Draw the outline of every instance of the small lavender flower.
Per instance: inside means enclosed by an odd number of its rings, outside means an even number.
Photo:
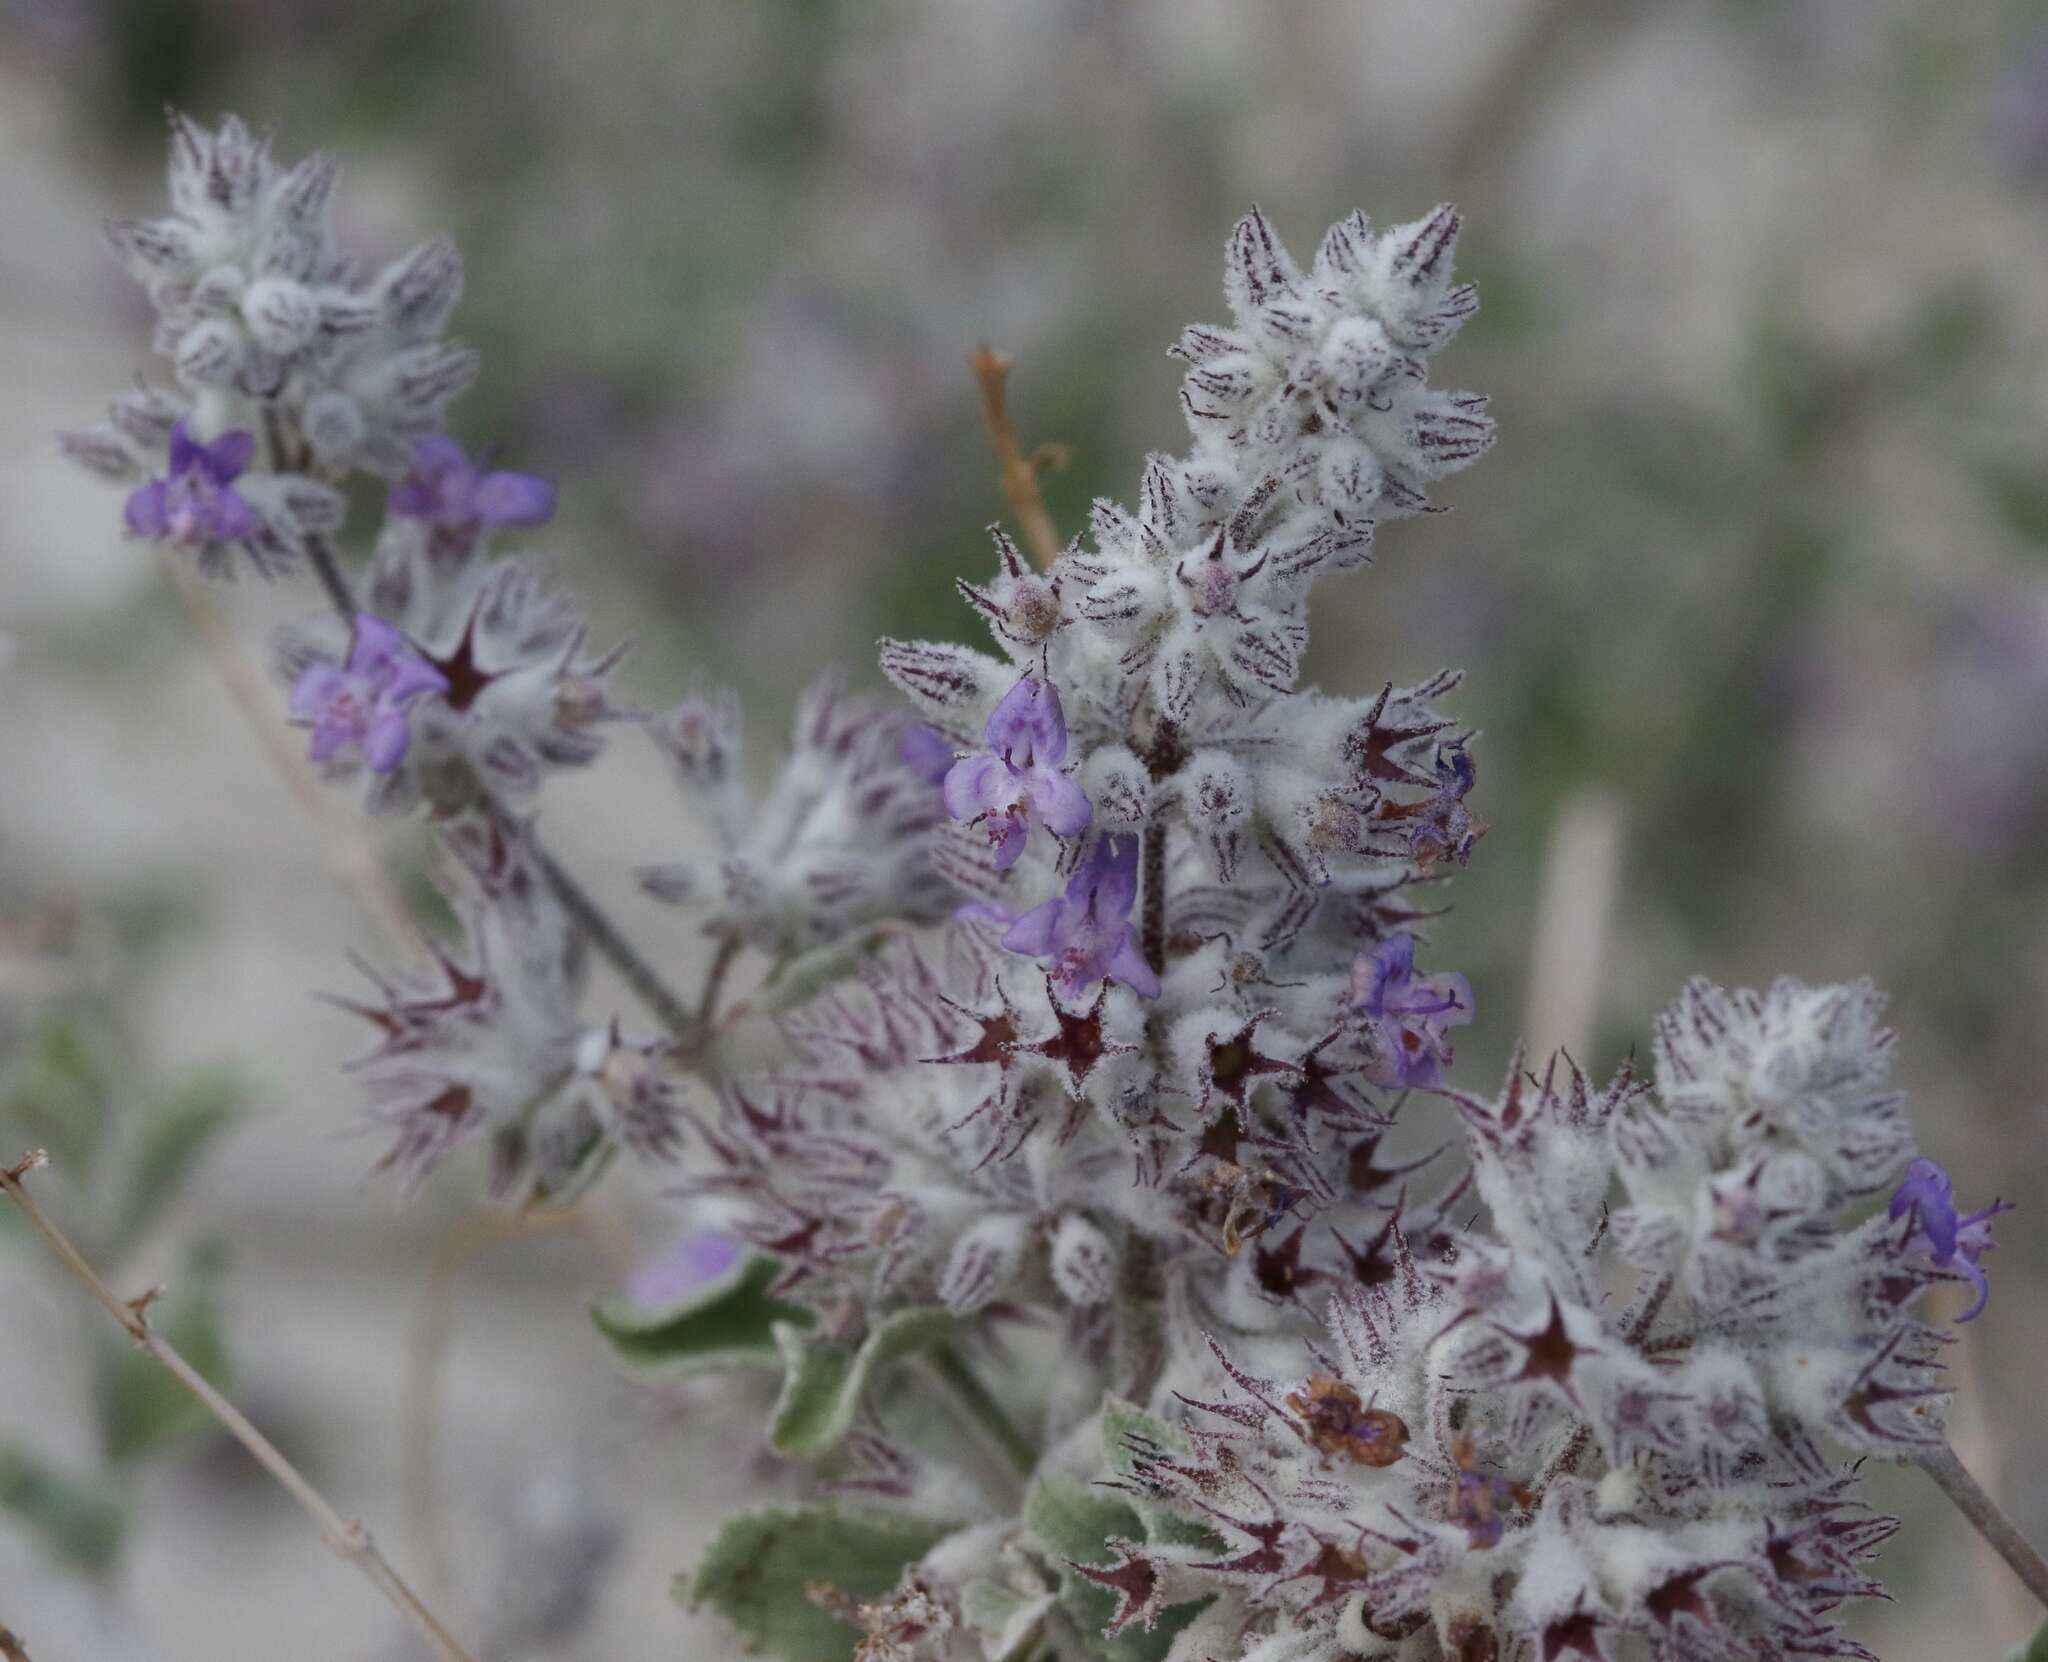
[[[1100,838],[1089,857],[1074,873],[1063,894],[1019,916],[1001,938],[1005,948],[1030,957],[1052,957],[1051,979],[1062,994],[1074,998],[1104,979],[1119,981],[1147,999],[1159,995],[1160,980],[1139,949],[1129,915],[1137,893],[1138,841],[1129,835]]]
[[[168,539],[187,547],[248,539],[262,528],[258,514],[231,483],[245,471],[255,448],[253,434],[242,430],[227,431],[209,444],[193,440],[183,419],[171,433],[168,476],[150,481],[129,494],[123,514],[130,532],[154,540]]]
[[[405,756],[411,737],[407,703],[423,692],[447,692],[447,677],[412,649],[392,625],[367,613],[357,615],[354,641],[346,668],[323,662],[310,663],[299,675],[290,700],[291,713],[311,719],[313,730],[309,753],[314,762],[325,763],[350,746],[360,749],[374,772],[391,773]]]
[[[450,527],[499,526],[529,527],[546,522],[555,510],[554,486],[537,476],[511,471],[487,471],[470,459],[456,440],[442,433],[419,438],[414,444],[411,470],[390,489],[387,511],[396,516],[415,518]]]
[[[670,1304],[724,1276],[740,1258],[740,1247],[731,1237],[713,1230],[698,1230],[675,1240],[635,1266],[626,1283],[626,1296],[639,1305],[654,1307]]]
[[[1938,1162],[1923,1156],[1913,1161],[1891,1201],[1889,1214],[1894,1221],[1911,1214],[1913,1223],[1925,1236],[1931,1260],[1937,1267],[1958,1269],[1976,1289],[1975,1302],[1956,1320],[1966,1323],[1980,1314],[1988,1301],[1988,1280],[1979,1260],[1992,1247],[1991,1220],[2015,1205],[1999,1201],[1980,1211],[1959,1218],[1954,1202],[1952,1178]]]
[[[1041,824],[1056,837],[1075,837],[1088,828],[1093,807],[1079,786],[1058,767],[1068,748],[1067,730],[1057,690],[1026,675],[998,702],[985,727],[983,751],[960,759],[949,769],[944,782],[946,807],[954,820],[984,825],[996,850],[995,869],[1006,870],[1022,855],[1032,823]]]
[[[1378,1029],[1380,1055],[1367,1076],[1386,1088],[1436,1087],[1454,1053],[1442,1029],[1469,1023],[1474,1016],[1470,985],[1462,974],[1445,973],[1419,978],[1414,974],[1414,937],[1403,932],[1383,940],[1370,954],[1360,954],[1353,964],[1350,1003]]]
[[[1418,866],[1426,867],[1441,859],[1454,859],[1461,865],[1468,864],[1481,827],[1475,827],[1463,800],[1476,783],[1476,769],[1468,752],[1460,745],[1441,747],[1435,760],[1436,794],[1419,806],[1417,820],[1409,834],[1410,851]]]

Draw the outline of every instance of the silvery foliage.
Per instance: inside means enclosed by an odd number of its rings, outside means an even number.
[[[642,886],[771,965],[751,1007],[775,1020],[776,1054],[755,1066],[710,1023],[652,1041],[587,1008],[583,945],[516,801],[595,752],[614,655],[587,656],[578,609],[523,562],[489,554],[490,523],[397,510],[434,493],[403,485],[368,565],[361,605],[403,641],[407,694],[380,707],[372,806],[428,812],[465,940],[351,1003],[379,1036],[359,1071],[408,1181],[466,1142],[488,1147],[496,1187],[560,1198],[625,1151],[674,1167],[678,1189],[757,1255],[710,1287],[716,1344],[682,1301],[633,1333],[643,1363],[665,1343],[787,1370],[773,1439],[895,1511],[867,1537],[904,1543],[895,1591],[838,1588],[831,1555],[799,1568],[863,1661],[1081,1656],[1180,1662],[1861,1656],[1839,1609],[1880,1591],[1867,1562],[1895,1525],[1862,1504],[1856,1462],[1941,1438],[1940,1330],[1918,1313],[1922,1293],[1980,1277],[1989,1214],[1956,1219],[1939,1172],[1880,1205],[1916,1153],[1869,987],[1687,988],[1658,1025],[1651,1078],[1592,1083],[1567,1060],[1513,1069],[1491,1097],[1452,1087],[1450,1030],[1474,1015],[1462,976],[1418,969],[1435,884],[1474,853],[1475,735],[1446,709],[1458,674],[1344,695],[1298,684],[1316,582],[1367,564],[1377,522],[1425,508],[1427,487],[1492,442],[1480,397],[1430,388],[1428,362],[1476,307],[1451,273],[1459,220],[1449,208],[1380,232],[1352,214],[1299,266],[1255,211],[1226,246],[1228,324],[1182,335],[1189,449],[1146,460],[1133,504],[1098,502],[1087,530],[1042,571],[999,532],[989,578],[961,586],[990,646],[885,640],[880,663],[916,719],[820,682],[767,789],[749,787],[736,700],[707,692],[644,724],[691,799],[708,847],[642,871]],[[261,513],[266,555],[340,516],[330,485],[355,466],[404,475],[472,365],[441,339],[459,267],[440,242],[365,280],[329,243],[325,159],[282,170],[238,122],[210,133],[176,120],[170,220],[115,227],[115,246],[151,289],[182,391],[134,393],[73,449],[106,472],[151,472],[177,424],[263,435],[255,471],[232,482]],[[997,1391],[1033,1451],[1023,1499],[909,1412],[888,1363],[944,1333],[970,1366],[1015,1357]],[[294,633],[282,653],[296,682],[321,665],[320,742],[343,749],[394,653],[361,667],[340,618]],[[1459,1121],[1456,1136],[1410,1147],[1394,1116],[1418,1092]],[[696,1587],[717,1603],[716,1549]]]

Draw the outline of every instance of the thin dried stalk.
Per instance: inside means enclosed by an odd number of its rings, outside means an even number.
[[[456,1283],[466,1270],[503,1244],[551,1231],[576,1230],[587,1238],[615,1275],[623,1276],[633,1264],[633,1244],[620,1223],[585,1200],[565,1210],[525,1208],[512,1213],[494,1212],[472,1217],[453,1230],[436,1252],[407,1349],[401,1424],[402,1459],[401,1506],[407,1543],[424,1565],[423,1580],[431,1596],[446,1597],[453,1584],[453,1565],[440,1487],[438,1442],[447,1361],[454,1329]]]
[[[325,843],[328,857],[343,884],[388,939],[389,945],[417,959],[425,954],[424,942],[383,866],[373,839],[353,815],[337,811],[336,801],[324,791],[305,759],[286,737],[287,730],[276,718],[272,698],[198,581],[173,557],[165,561],[166,572],[231,702],[247,724],[265,758],[283,782],[294,801]]]
[[[362,1524],[345,1520],[289,1460],[150,1325],[146,1313],[156,1291],[134,1300],[122,1300],[34,1200],[21,1180],[48,1162],[44,1154],[34,1151],[12,1168],[0,1168],[0,1190],[18,1205],[60,1261],[143,1350],[165,1368],[263,1467],[312,1518],[329,1548],[361,1571],[385,1599],[427,1639],[443,1662],[474,1661],[384,1556]]]
[[[1039,569],[1050,569],[1060,552],[1059,539],[1038,484],[1042,467],[1062,465],[1066,453],[1058,447],[1046,447],[1029,458],[1022,451],[1008,415],[1005,384],[1013,362],[984,342],[967,359],[980,389],[984,419],[999,466],[999,484],[1017,518],[1024,543]]]

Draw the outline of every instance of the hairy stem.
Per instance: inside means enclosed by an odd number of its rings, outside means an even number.
[[[699,1027],[680,998],[626,938],[599,905],[558,862],[550,851],[536,841],[535,850],[544,876],[554,896],[598,952],[608,960],[652,1012],[678,1039],[693,1040]]]
[[[1039,1448],[1014,1423],[953,1345],[937,1345],[926,1356],[932,1373],[945,1388],[953,1405],[1003,1456],[1019,1477],[1029,1477],[1038,1464]]]
[[[359,1569],[385,1599],[426,1638],[443,1662],[472,1662],[471,1658],[386,1558],[360,1522],[346,1521],[292,1463],[170,1344],[156,1333],[146,1316],[153,1293],[132,1301],[120,1299],[30,1195],[21,1180],[48,1162],[42,1153],[32,1153],[12,1168],[0,1168],[0,1189],[19,1206],[56,1256],[126,1332],[218,1421],[313,1519],[330,1550]]]
[[[1163,973],[1165,968],[1166,918],[1165,878],[1167,843],[1167,829],[1163,819],[1156,816],[1146,823],[1142,843],[1142,951],[1155,972]]]
[[[1059,539],[1039,486],[1039,472],[1044,463],[1064,460],[1064,452],[1054,448],[1027,458],[1019,445],[1007,410],[1006,379],[1013,365],[1011,360],[984,342],[967,359],[980,391],[984,421],[999,465],[998,483],[1017,518],[1022,537],[1034,561],[1043,570],[1050,569],[1060,553]]]
[[[1963,1464],[1946,1441],[1923,1450],[1916,1460],[1963,1515],[2043,1606],[2048,1608],[2048,1561],[2028,1542]]]
[[[353,628],[358,609],[352,587],[341,567],[335,549],[322,534],[314,533],[307,536],[305,545],[309,560],[332,606],[346,626]]]

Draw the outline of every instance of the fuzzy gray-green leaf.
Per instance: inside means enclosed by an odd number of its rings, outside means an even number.
[[[792,1457],[814,1458],[835,1446],[851,1428],[862,1395],[875,1375],[889,1362],[950,1336],[958,1320],[941,1306],[919,1306],[899,1310],[870,1330],[854,1349],[828,1340],[805,1341],[790,1335],[790,1368],[771,1421],[770,1442],[778,1452]]]
[[[717,1369],[781,1369],[784,1359],[773,1335],[777,1324],[806,1329],[814,1319],[809,1310],[773,1297],[769,1291],[780,1270],[774,1259],[756,1255],[717,1280],[665,1305],[647,1306],[619,1297],[601,1299],[592,1308],[592,1319],[627,1372],[642,1378],[672,1378]]]
[[[859,1638],[857,1631],[809,1599],[807,1589],[820,1583],[859,1600],[881,1597],[896,1585],[905,1567],[919,1559],[956,1526],[878,1509],[818,1504],[768,1507],[737,1514],[725,1521],[697,1569],[677,1578],[675,1596],[689,1608],[711,1607],[738,1633],[749,1651],[793,1662],[846,1662]]]

